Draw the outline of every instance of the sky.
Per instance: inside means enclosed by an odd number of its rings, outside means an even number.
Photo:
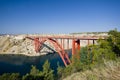
[[[69,33],[88,32],[105,32],[117,28],[118,31],[120,31],[120,0],[0,0],[0,34],[33,34],[37,33],[44,34],[65,34]]]

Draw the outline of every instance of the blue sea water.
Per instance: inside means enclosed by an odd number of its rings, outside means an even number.
[[[22,55],[15,55],[11,54],[7,55],[9,54],[0,55],[0,75],[4,73],[20,73],[21,75],[25,75],[27,72],[28,74],[31,68],[31,65],[35,65],[39,70],[42,70],[42,67],[45,61],[48,60],[50,63],[51,67],[54,71],[56,74],[57,70],[57,62],[58,64],[58,61],[60,66],[64,66],[64,64],[62,60],[59,55],[60,54],[54,53],[45,55],[42,56],[30,57]]]

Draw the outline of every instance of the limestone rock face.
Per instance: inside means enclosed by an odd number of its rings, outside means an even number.
[[[34,42],[32,40],[26,39],[25,40],[25,35],[19,35],[15,36],[3,35],[5,36],[0,36],[0,53],[2,54],[6,53],[4,54],[22,54],[26,55],[31,56],[43,55],[48,53],[52,53],[54,49],[50,44],[49,42],[45,42],[43,46],[42,47],[42,48],[39,53],[36,53],[34,47]],[[53,49],[51,50],[49,49]]]

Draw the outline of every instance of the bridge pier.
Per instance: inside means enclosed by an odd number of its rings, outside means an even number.
[[[76,54],[75,53],[75,40],[73,38],[72,43],[72,55]]]
[[[62,43],[63,50],[65,46],[64,42],[64,39],[62,39],[63,45]]]
[[[80,40],[78,38],[77,40],[73,39],[72,42],[72,55],[73,55],[77,54],[80,50]]]
[[[95,40],[93,40],[93,46],[95,44]]]
[[[39,52],[39,48],[40,44],[39,42],[39,38],[35,38],[34,40],[35,48],[36,53]]]
[[[69,51],[69,39],[67,39],[67,48]]]

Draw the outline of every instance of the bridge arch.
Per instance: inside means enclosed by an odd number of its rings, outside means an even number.
[[[34,41],[35,49],[36,52],[39,52],[44,42],[47,41],[51,43],[52,43],[53,46],[60,56],[65,65],[66,66],[70,64],[71,62],[69,58],[67,53],[65,51],[63,46],[62,48],[62,39],[64,42],[64,39],[67,39],[68,40],[68,44],[69,44],[69,40],[72,40],[72,55],[74,55],[78,52],[76,51],[80,51],[80,47],[81,43],[80,45],[80,40],[87,40],[88,42],[88,46],[89,44],[89,40],[93,40],[93,44],[94,44],[94,40],[97,40],[101,37],[99,36],[86,36],[88,37],[84,36],[75,36],[77,37],[73,36],[28,36],[25,38],[27,38]],[[61,46],[59,43],[57,40],[57,39],[61,39]],[[106,37],[104,36],[100,38],[104,40]]]
[[[53,44],[53,45],[55,49],[58,53],[62,60],[65,66],[69,65],[71,62],[68,56],[68,55],[62,47],[56,40],[48,38],[46,41],[47,41]]]
[[[47,41],[52,44],[55,49],[58,53],[62,60],[65,66],[69,65],[71,62],[69,58],[67,53],[65,51],[63,47],[62,49],[62,47],[57,40],[55,40],[51,38],[31,38],[33,39],[30,38],[28,39],[34,40],[35,47],[35,51],[38,52],[40,51],[42,46],[45,41]],[[28,38],[28,37],[27,36],[27,38]]]

